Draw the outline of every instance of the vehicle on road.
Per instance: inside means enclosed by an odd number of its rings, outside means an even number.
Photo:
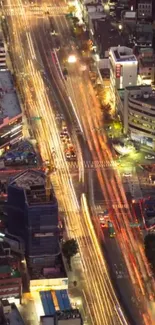
[[[108,221],[108,226],[109,236],[112,238],[114,238],[116,234],[115,231],[113,224],[111,221]]]
[[[70,154],[71,156],[71,158],[75,159],[76,158],[76,154],[75,151],[72,150]]]
[[[146,154],[145,159],[150,160],[151,160],[155,159],[155,156],[151,155],[147,155]]]
[[[132,173],[130,172],[127,172],[123,173],[123,176],[126,177],[131,177],[132,175]]]
[[[66,152],[65,155],[67,160],[70,160],[71,156],[70,152]]]

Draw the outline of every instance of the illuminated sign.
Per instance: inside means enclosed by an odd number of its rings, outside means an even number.
[[[120,78],[121,70],[121,65],[120,64],[116,64],[116,78]]]

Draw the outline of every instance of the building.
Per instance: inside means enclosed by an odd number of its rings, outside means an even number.
[[[40,317],[40,324],[43,325],[82,325],[83,323],[83,321],[80,313],[78,309],[72,309],[70,310],[61,312],[57,312],[55,315],[56,316],[44,316]]]
[[[136,27],[135,36],[136,40],[135,42],[135,46],[139,48],[152,47],[153,39],[153,28],[151,23],[137,23]]]
[[[21,298],[22,288],[22,281],[21,276],[19,270],[19,260],[12,253],[8,244],[1,242],[0,249],[0,299],[7,299],[11,301],[13,298],[18,300],[18,302]]]
[[[134,31],[136,26],[137,20],[137,16],[136,11],[123,11],[122,13],[121,20],[123,27],[128,27],[131,32],[133,30]]]
[[[15,142],[22,137],[22,114],[21,109],[14,85],[13,79],[11,74],[10,71],[6,70],[7,69],[2,70],[0,66],[0,150],[2,153],[2,149],[11,144]]]
[[[44,266],[50,265],[51,263],[60,252],[59,243],[58,213],[58,203],[53,191],[51,188],[46,189],[46,182],[44,173],[37,171],[27,170],[15,176],[10,182],[8,188],[8,202],[7,206],[8,212],[8,232],[13,235],[22,237],[25,242],[25,248],[27,260],[30,267]]]
[[[2,307],[3,317],[4,323],[1,323],[1,325],[16,325],[18,321],[18,325],[25,325],[24,321],[15,303],[9,303],[9,301],[5,300],[3,300],[2,303]]]
[[[7,69],[6,62],[6,53],[4,43],[2,39],[0,39],[0,70],[2,70]]]
[[[117,107],[123,122],[124,128],[124,132],[130,135],[133,140],[141,143],[148,146],[153,149],[155,149],[155,95],[150,86],[132,86],[124,88],[126,90],[118,91],[117,102]]]
[[[150,85],[155,83],[155,60],[154,53],[152,48],[142,48],[139,50],[138,63],[138,73],[139,83],[143,85],[145,84]]]
[[[137,74],[138,62],[136,57],[133,53],[133,50],[130,48],[122,46],[119,46],[115,47],[111,47],[110,50],[109,54],[110,64],[110,85],[112,93],[114,97],[117,89],[122,89],[130,85],[136,85],[137,83]]]
[[[149,199],[144,199],[141,203],[140,202],[141,206],[143,213],[143,223],[145,227],[147,230],[155,228],[155,199],[151,197],[147,198]]]
[[[137,7],[137,13],[138,19],[146,20],[148,19],[152,19],[152,0],[138,0]]]

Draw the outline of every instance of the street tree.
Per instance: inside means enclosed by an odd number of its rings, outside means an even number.
[[[75,239],[71,239],[66,241],[62,244],[62,252],[67,261],[69,267],[71,270],[71,258],[75,255],[77,254],[78,250],[78,245],[76,240]]]

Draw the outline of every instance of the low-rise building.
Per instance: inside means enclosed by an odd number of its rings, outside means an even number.
[[[19,269],[19,262],[18,258],[13,255],[11,251],[9,246],[5,243],[1,243],[0,250],[0,299],[5,299],[12,300],[13,298],[18,300],[19,301],[20,301],[22,292],[22,281]]]
[[[123,90],[119,90],[117,94],[117,108],[119,112],[123,122],[124,128],[124,133],[130,135],[132,139],[150,147],[151,148],[155,149],[155,94],[150,86],[131,86],[126,88]]]
[[[104,12],[91,12],[93,13],[88,13],[88,20],[90,35],[90,37],[96,47],[96,50],[99,56],[98,62],[101,67],[101,69],[104,64],[105,58],[109,58],[109,51],[112,46],[118,46],[118,45],[122,46],[126,44],[127,44],[128,40],[127,36],[125,35],[122,36],[122,31],[119,30],[115,25],[115,28],[112,24],[111,20],[106,16]],[[106,29],[106,33],[104,32]]]
[[[152,19],[152,0],[138,0],[137,9],[137,13],[138,19],[143,19],[141,20],[148,19]]]
[[[136,28],[135,34],[136,36],[135,46],[139,47],[137,48],[148,47],[152,47],[153,39],[153,28],[151,23],[137,23]]]
[[[14,85],[13,79],[11,73],[7,69],[1,70],[1,67],[0,69],[0,151],[7,146],[14,143],[22,137],[22,112]]]
[[[144,85],[145,84],[150,85],[154,83],[155,81],[155,60],[154,53],[152,48],[142,48],[141,50],[140,48],[138,59],[138,67],[139,79],[139,83]]]
[[[50,325],[48,324],[57,325],[82,325],[83,323],[83,321],[80,313],[78,309],[72,309],[70,310],[58,312],[54,315],[56,316],[44,316],[40,317],[40,324],[43,325]]]

